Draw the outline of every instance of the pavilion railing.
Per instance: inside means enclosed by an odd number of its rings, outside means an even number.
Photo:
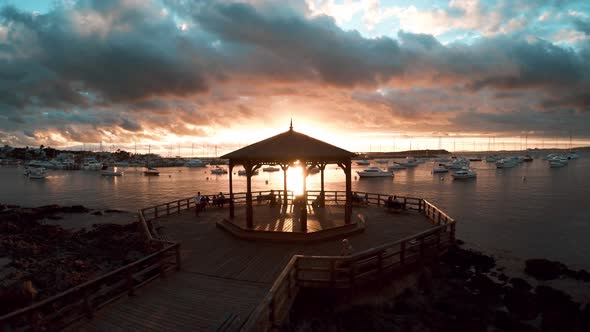
[[[453,220],[412,236],[376,247],[348,256],[310,256],[294,255],[274,283],[269,292],[248,318],[242,326],[241,331],[272,331],[282,326],[289,314],[291,306],[301,288],[349,288],[358,286],[396,274],[402,273],[443,253],[454,243],[455,221]]]
[[[181,266],[180,257],[180,244],[155,240],[151,243],[159,243],[162,248],[156,252],[97,278],[24,308],[12,312],[0,317],[0,331],[55,331],[60,330],[67,326],[84,317],[92,318],[96,310],[126,295],[131,296],[139,288],[158,278],[164,278],[168,272],[175,269],[179,270]]]
[[[147,238],[154,238],[164,240],[169,240],[159,231],[162,227],[157,219],[160,217],[182,212],[181,211],[195,208],[195,204],[194,197],[188,197],[140,209],[139,212],[139,221],[143,228]],[[441,210],[426,200],[419,198],[395,195],[361,192],[357,191],[352,193],[362,199],[363,204],[371,206],[384,206],[390,196],[398,201],[403,202],[407,209],[423,212],[432,222],[435,225],[445,224],[454,220]],[[324,191],[324,200],[327,205],[334,204],[343,206],[346,202],[346,191]],[[252,192],[253,204],[257,204],[263,200],[257,198],[267,197],[270,193],[270,190]],[[246,202],[246,192],[239,192],[233,194],[235,205],[244,205]],[[309,205],[320,195],[321,191],[315,190],[307,190],[307,201]],[[277,190],[273,190],[276,196],[277,201],[283,202],[283,191]],[[294,196],[294,191],[288,191],[288,204],[292,204]],[[222,193],[227,198],[229,198],[229,193]],[[204,195],[212,198],[214,195]]]

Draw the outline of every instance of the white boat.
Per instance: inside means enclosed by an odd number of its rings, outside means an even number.
[[[376,163],[381,164],[388,164],[389,160],[381,159],[377,159],[379,160],[375,160]]]
[[[206,167],[207,165],[207,163],[199,159],[192,159],[188,161],[187,161],[185,165],[187,167]]]
[[[449,169],[443,165],[439,164],[438,166],[433,167],[432,172],[433,173],[445,173],[449,171]]]
[[[239,169],[237,174],[240,176],[246,176],[246,171],[245,169],[241,169],[240,171]],[[256,169],[253,173],[253,175],[258,175],[259,173],[258,169],[257,171]]]
[[[312,167],[308,169],[308,174],[316,174],[320,172],[321,170],[317,167]]]
[[[95,160],[90,160],[85,162],[84,162],[82,166],[82,170],[91,171],[97,171],[102,169],[103,168],[103,164],[102,163]]]
[[[461,169],[456,171],[452,174],[450,175],[455,179],[466,179],[475,178],[477,177],[477,173],[473,170],[467,167]]]
[[[533,160],[533,158],[529,155],[525,155],[522,160],[525,162],[532,162]]]
[[[574,152],[569,152],[571,153],[567,154],[568,159],[578,159],[579,157],[579,155]]]
[[[469,166],[469,162],[467,160],[463,159],[455,159],[450,163],[445,164],[445,167],[451,170],[458,170]]]
[[[46,178],[47,174],[46,170],[43,168],[32,168],[31,170],[30,168],[28,175],[27,175],[29,179],[42,179]]]
[[[368,168],[362,171],[356,171],[360,178],[361,177],[392,177],[395,175],[391,172],[382,170],[380,168],[374,167],[368,167]]]
[[[496,162],[496,168],[511,168],[517,165],[518,163],[518,161],[516,159],[512,158],[505,158],[497,161]]]
[[[226,169],[218,167],[215,168],[211,170],[211,173],[214,174],[219,175],[223,174],[227,174],[229,172]]]
[[[370,165],[370,161],[368,160],[360,160],[356,161],[356,164],[360,166],[365,166]]]
[[[560,168],[565,166],[568,165],[564,163],[560,160],[556,159],[549,161],[549,167],[552,168]]]
[[[150,167],[149,167],[143,172],[145,176],[159,176],[160,173],[159,172],[157,169]]]
[[[402,165],[408,167],[414,167],[418,166],[421,162],[421,161],[416,159],[412,157],[405,157],[407,158],[403,161],[399,163]]]
[[[501,157],[497,155],[490,155],[485,157],[485,161],[489,163],[494,163],[501,159]]]
[[[275,172],[280,170],[280,168],[278,167],[271,166],[267,166],[262,169],[264,173],[265,172]]]
[[[437,158],[433,161],[437,162],[441,162],[443,163],[450,162],[451,160],[447,158],[441,157]]]
[[[121,176],[122,174],[122,172],[117,170],[116,166],[115,168],[109,169],[108,169],[101,171],[101,176]]]
[[[403,165],[397,163],[393,163],[395,164],[389,166],[388,169],[388,171],[392,171],[406,169],[407,167]]]

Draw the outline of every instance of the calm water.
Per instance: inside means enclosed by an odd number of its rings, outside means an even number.
[[[569,166],[559,169],[550,169],[545,161],[538,159],[531,163],[525,163],[512,169],[498,169],[484,162],[475,162],[471,164],[478,169],[477,180],[455,181],[448,175],[431,175],[432,163],[425,163],[414,169],[397,171],[394,179],[354,179],[353,190],[396,194],[427,198],[461,222],[458,227],[459,237],[471,244],[500,256],[521,258],[542,257],[564,261],[573,267],[590,269],[590,199],[590,155],[581,155],[580,159],[571,161]],[[64,204],[81,204],[94,208],[116,208],[130,210],[193,195],[198,191],[205,193],[228,191],[228,175],[215,176],[209,173],[209,169],[195,168],[161,168],[161,177],[144,177],[141,169],[127,168],[123,177],[115,178],[102,177],[97,173],[78,171],[51,171],[51,175],[45,180],[30,180],[22,176],[22,168],[0,168],[0,202],[29,206],[35,206],[54,203]],[[253,190],[281,189],[283,183],[282,172],[270,173],[261,173],[253,178]],[[326,190],[344,190],[344,173],[334,165],[328,165],[326,173]],[[245,177],[234,176],[234,191],[245,191]],[[308,177],[308,189],[319,189],[320,175],[316,174]],[[354,166],[358,171],[363,167]],[[297,177],[291,173],[290,178]]]

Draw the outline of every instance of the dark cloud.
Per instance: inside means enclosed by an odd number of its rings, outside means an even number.
[[[496,130],[512,131],[528,117],[537,114],[538,129],[549,128],[543,121],[560,126],[559,117],[572,115],[586,126],[588,109],[590,85],[590,50],[563,47],[544,40],[527,40],[517,35],[499,35],[463,43],[442,44],[432,35],[400,31],[396,38],[366,38],[356,31],[344,31],[328,16],[310,16],[302,2],[278,3],[258,0],[255,4],[214,1],[193,1],[169,0],[128,5],[123,1],[78,1],[73,7],[57,6],[46,14],[27,13],[5,6],[0,13],[0,130],[25,142],[47,130],[59,131],[65,138],[79,141],[100,138],[103,132],[135,139],[148,132],[183,135],[209,135],[198,126],[228,127],[239,120],[272,119],[273,98],[299,99],[315,105],[333,98],[333,109],[350,111],[358,105],[375,108],[391,118],[365,121],[360,114],[342,115],[344,119],[375,126],[384,126],[398,119],[424,122],[422,129],[430,130],[429,123],[447,116],[456,125],[472,123],[472,128],[485,129],[488,123]],[[578,19],[575,28],[588,34],[590,23]],[[503,17],[516,17],[516,9],[505,6],[501,8]],[[545,1],[546,6],[557,7],[560,1]],[[526,15],[540,14],[535,6]],[[459,17],[465,14],[458,10],[452,14]]]

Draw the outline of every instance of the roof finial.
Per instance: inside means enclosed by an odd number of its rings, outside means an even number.
[[[289,130],[292,131],[293,131],[293,127],[292,118],[291,118]]]

